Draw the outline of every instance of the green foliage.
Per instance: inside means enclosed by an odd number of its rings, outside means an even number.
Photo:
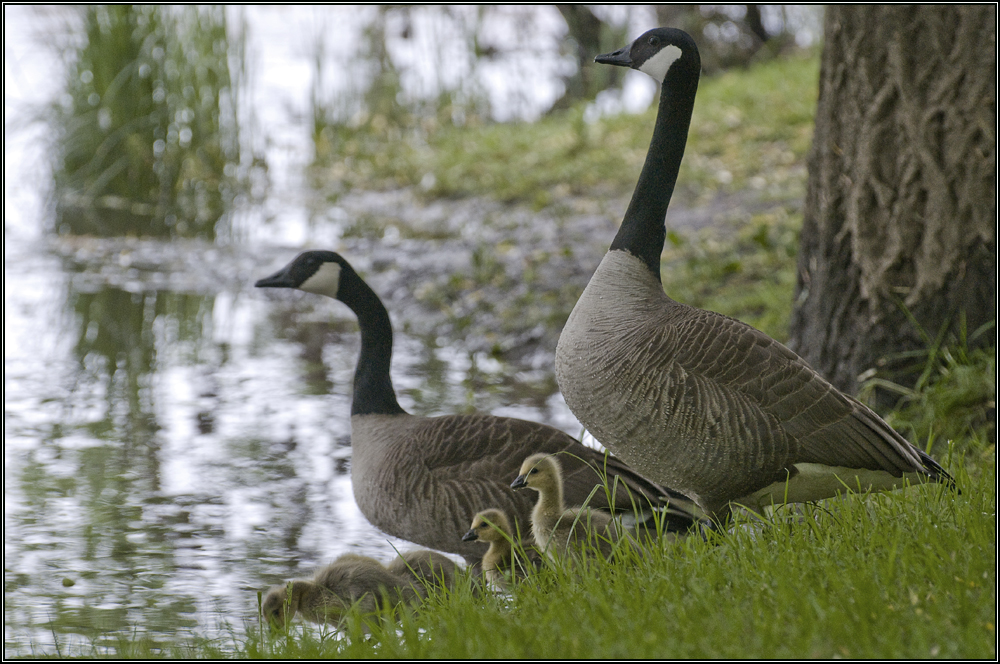
[[[739,319],[781,341],[787,340],[796,276],[796,258],[801,215],[781,207],[772,211],[755,215],[749,223],[727,237],[714,230],[691,236],[669,231],[663,257],[663,278],[668,294],[676,300],[692,306],[717,312]]]
[[[968,342],[995,330],[995,321],[972,334],[972,339],[954,339],[945,344],[939,339],[929,343],[928,348],[915,356],[923,359],[924,369],[915,386],[911,389],[877,377],[868,378],[862,386],[859,397],[864,401],[877,386],[902,395],[897,408],[888,418],[889,423],[899,430],[912,432],[911,439],[920,447],[930,450],[937,444],[940,449],[954,440],[964,452],[969,447],[996,446],[996,350],[994,346],[970,348]]]
[[[85,39],[71,57],[65,101],[54,113],[58,159],[54,172],[58,201],[58,229],[62,232],[120,235],[124,234],[215,237],[216,225],[237,193],[248,185],[237,177],[241,164],[236,104],[241,71],[230,71],[230,51],[242,48],[242,36],[236,45],[229,42],[225,9],[205,7],[166,8],[158,6],[105,5],[85,8]]]
[[[355,122],[316,121],[314,182],[334,194],[354,187],[367,189],[418,186],[430,197],[490,196],[503,201],[526,202],[540,208],[571,193],[598,196],[626,194],[633,187],[646,154],[656,112],[656,104],[639,116],[623,114],[586,123],[582,104],[531,123],[481,124],[477,115],[466,115],[464,123],[454,123],[452,114],[440,112],[430,117],[413,114],[394,117],[387,113],[361,114]],[[804,160],[811,137],[818,76],[818,57],[780,59],[753,68],[703,80],[696,102],[685,160],[679,179],[678,197],[700,197],[751,187],[773,196],[803,195],[805,178]]]
[[[678,180],[678,195],[704,203],[719,192],[756,191],[767,197],[778,199],[804,197],[806,177],[805,160],[811,143],[818,84],[818,61],[811,58],[772,61],[752,68],[747,73],[729,72],[703,83],[696,101],[684,162]]]

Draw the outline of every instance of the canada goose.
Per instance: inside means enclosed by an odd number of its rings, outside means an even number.
[[[355,375],[352,411],[352,485],[357,505],[369,521],[384,532],[427,547],[463,555],[470,564],[477,562],[482,552],[476,544],[462,541],[455,535],[465,530],[477,511],[492,506],[502,509],[527,529],[532,508],[530,497],[513,493],[503,479],[516,473],[521,458],[536,452],[565,452],[564,491],[569,500],[582,504],[601,481],[598,471],[607,472],[609,482],[623,485],[613,493],[616,511],[630,510],[633,505],[659,507],[669,504],[670,528],[684,531],[696,522],[693,503],[683,495],[648,481],[615,458],[591,449],[560,430],[534,422],[482,414],[418,417],[405,413],[396,400],[389,373],[392,348],[392,332],[388,313],[375,293],[343,257],[331,251],[309,251],[299,255],[282,270],[256,283],[257,287],[293,288],[338,299],[357,315],[362,339],[360,355]],[[605,491],[598,491],[591,504],[599,508],[610,508]]]
[[[930,456],[915,448],[866,406],[835,389],[791,350],[759,331],[730,317],[680,304],[665,294],[660,276],[660,258],[666,233],[665,217],[683,155],[700,72],[699,52],[692,38],[681,30],[661,28],[646,32],[626,48],[596,58],[599,63],[630,67],[651,75],[662,83],[658,114],[647,157],[620,229],[565,325],[556,350],[556,379],[570,409],[602,444],[644,474],[688,495],[710,514],[724,519],[732,502],[757,510],[773,503],[812,501],[833,496],[846,489],[883,490],[923,481],[954,482]]]
[[[613,554],[615,544],[622,536],[621,526],[609,513],[593,510],[587,507],[566,508],[564,501],[562,475],[559,463],[554,456],[543,454],[534,454],[524,460],[517,476],[510,486],[514,489],[530,488],[539,493],[531,518],[531,531],[536,546],[551,559],[565,555],[568,550],[585,553],[587,548],[597,549],[605,559]]]
[[[513,532],[509,520],[502,510],[492,508],[477,513],[474,517],[469,530],[462,537],[462,541],[478,541],[488,543],[489,548],[482,558],[481,567],[482,574],[489,586],[500,591],[506,590],[508,586],[508,577],[524,577],[524,570],[520,561],[516,560],[512,545]]]
[[[449,589],[454,587],[456,574],[461,573],[461,567],[451,559],[438,552],[425,549],[402,552],[386,566],[391,573],[411,583],[415,583],[419,593],[425,597],[430,589],[434,587],[443,587]]]
[[[319,623],[338,624],[353,605],[357,604],[363,614],[373,613],[386,604],[394,605],[402,601],[414,602],[420,599],[418,592],[403,578],[393,573],[378,561],[368,557],[354,554],[345,554],[332,563],[320,569],[311,580],[294,580],[288,583],[274,586],[269,589],[262,604],[263,617],[275,628],[286,626],[297,613],[312,622]]]

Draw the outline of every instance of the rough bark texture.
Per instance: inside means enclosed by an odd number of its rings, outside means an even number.
[[[996,316],[996,9],[994,5],[950,6],[830,6],[827,10],[815,136],[809,163],[809,181],[798,268],[799,276],[789,345],[842,390],[857,392],[859,375],[874,367],[882,377],[911,386],[923,359],[900,354],[925,349],[943,332],[959,334],[962,319],[969,334]],[[993,332],[979,337],[974,343],[993,342]],[[892,403],[887,392],[878,400]]]

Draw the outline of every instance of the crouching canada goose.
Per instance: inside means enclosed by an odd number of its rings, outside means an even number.
[[[584,507],[566,508],[564,500],[562,475],[559,462],[552,456],[545,454],[534,454],[525,459],[520,468],[520,472],[510,486],[514,489],[530,488],[539,493],[531,518],[531,531],[536,546],[551,559],[566,555],[567,551],[587,555],[589,551],[599,551],[604,558],[611,558],[616,544],[624,534],[622,525],[608,513]]]
[[[296,614],[300,614],[307,620],[314,623],[339,624],[352,606],[357,605],[362,614],[371,614],[386,606],[393,606],[401,602],[417,602],[422,596],[410,581],[392,572],[375,559],[354,554],[345,554],[332,563],[320,569],[311,580],[294,580],[288,583],[271,587],[263,600],[262,611],[264,617],[272,627],[281,628],[289,624]]]
[[[678,29],[662,28],[648,31],[624,49],[598,57],[596,62],[629,67],[645,72],[663,84],[650,148],[633,196],[616,237],[568,319],[558,343],[555,362],[557,382],[571,411],[602,444],[642,473],[691,497],[708,513],[723,518],[733,502],[758,510],[772,503],[811,501],[834,496],[845,489],[884,490],[924,481],[955,483],[937,462],[905,440],[869,408],[834,388],[792,351],[756,329],[732,318],[677,303],[664,293],[660,275],[660,260],[666,232],[665,216],[682,159],[700,73],[699,51],[691,37]]]
[[[518,558],[512,546],[514,534],[507,517],[500,509],[488,509],[477,513],[474,517],[469,530],[462,537],[462,541],[475,541],[488,543],[489,547],[481,562],[481,572],[489,587],[502,591],[508,589],[510,579],[522,578],[533,563]]]
[[[615,510],[669,506],[673,529],[685,529],[696,523],[694,503],[681,494],[649,481],[613,457],[607,457],[555,428],[518,419],[479,414],[425,418],[409,415],[398,405],[389,376],[393,336],[388,314],[378,297],[343,257],[331,251],[311,251],[301,254],[282,270],[256,283],[257,287],[293,288],[338,299],[357,315],[362,341],[355,377],[352,410],[352,487],[358,507],[371,523],[388,534],[431,548],[463,555],[471,564],[478,561],[482,550],[473,543],[461,541],[455,534],[463,532],[477,512],[489,506],[503,509],[526,532],[532,508],[530,497],[513,493],[502,478],[516,474],[520,459],[534,452],[565,452],[564,491],[569,500],[582,504],[606,471],[609,481],[621,485],[613,495]],[[611,508],[604,491],[599,491],[592,502],[593,507]]]

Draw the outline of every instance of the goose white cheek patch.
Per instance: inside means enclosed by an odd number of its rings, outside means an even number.
[[[300,290],[311,293],[325,295],[331,297],[336,298],[339,287],[339,279],[341,271],[341,266],[335,262],[327,262],[322,264],[315,274],[305,281],[299,287]]]
[[[672,45],[667,45],[642,65],[639,70],[657,80],[662,82],[673,63],[677,61],[683,53],[679,47]]]

